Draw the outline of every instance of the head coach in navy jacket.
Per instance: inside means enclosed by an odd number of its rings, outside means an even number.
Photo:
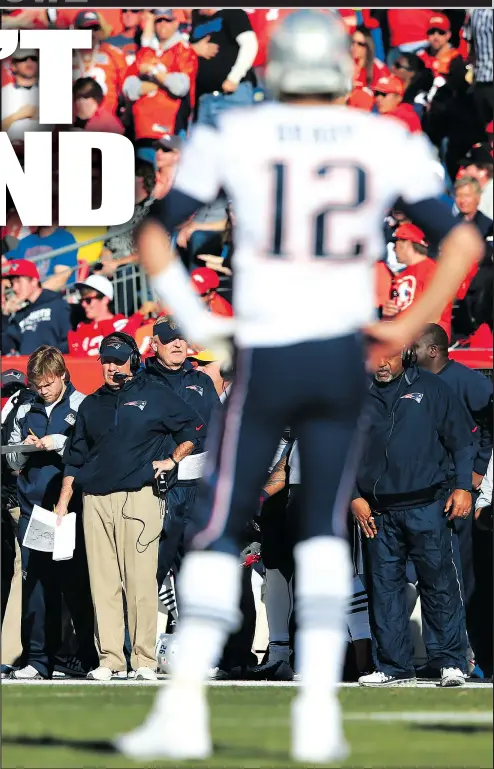
[[[428,649],[429,665],[441,671],[442,686],[463,684],[466,667],[466,640],[465,615],[460,586],[460,577],[453,556],[453,520],[470,514],[475,427],[452,390],[437,377],[413,365],[411,352],[401,355],[381,361],[369,389],[366,415],[368,433],[353,496],[352,511],[364,534],[367,588],[369,595],[370,624],[376,649],[377,672],[358,680],[364,686],[395,686],[415,683],[412,640],[409,632],[406,596],[406,562],[410,557],[416,569],[422,602],[422,611],[429,630]]]
[[[96,618],[96,641],[101,665],[88,676],[97,680],[108,680],[114,676],[127,677],[127,664],[123,653],[124,637],[124,614],[122,602],[122,584],[125,591],[129,630],[132,647],[131,662],[137,678],[151,680],[156,678],[155,647],[158,597],[156,580],[158,541],[162,529],[163,509],[153,481],[163,472],[170,473],[184,457],[203,446],[206,430],[204,422],[194,409],[172,391],[165,392],[162,384],[150,380],[140,368],[140,355],[134,339],[123,332],[114,332],[102,340],[100,353],[105,384],[85,400],[79,412],[74,432],[64,452],[65,476],[58,509],[61,514],[67,509],[74,483],[81,488],[84,496],[84,528],[93,601]],[[175,439],[176,448],[168,455],[169,435]]]
[[[11,676],[20,679],[50,678],[55,665],[55,658],[62,641],[61,594],[63,594],[74,624],[79,646],[77,658],[81,668],[87,672],[96,660],[93,637],[93,617],[81,518],[81,499],[74,497],[70,511],[78,513],[77,522],[76,548],[72,559],[60,562],[53,561],[52,554],[29,549],[22,545],[34,504],[52,511],[58,499],[62,485],[64,471],[62,456],[66,442],[73,431],[78,411],[85,398],[70,382],[64,358],[58,348],[42,345],[30,356],[27,367],[29,382],[34,391],[31,398],[24,400],[17,410],[8,442],[12,444],[24,443],[36,446],[39,450],[29,454],[17,453],[8,454],[6,458],[13,470],[19,471],[17,486],[20,509],[19,536],[23,572],[22,635],[24,665]]]

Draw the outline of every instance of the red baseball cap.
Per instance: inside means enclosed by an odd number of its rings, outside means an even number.
[[[2,267],[2,277],[20,277],[22,276],[32,278],[39,280],[40,278],[38,270],[34,262],[24,259],[17,260],[13,260]]]
[[[192,284],[198,294],[203,295],[211,290],[216,290],[219,286],[219,277],[217,273],[210,268],[204,267],[200,267],[194,270],[191,273]]]
[[[367,111],[371,111],[374,104],[374,96],[371,90],[365,87],[363,88],[357,88],[353,90],[347,100],[347,106],[353,107]]]
[[[446,32],[450,30],[450,22],[447,16],[441,13],[435,13],[430,17],[428,25],[428,30],[433,29],[439,29]]]
[[[423,246],[427,246],[427,242],[423,231],[415,225],[410,223],[406,223],[399,226],[394,232],[393,236],[395,240],[404,240],[423,245]]]
[[[381,77],[374,87],[374,93],[397,94],[403,97],[404,91],[404,83],[395,75]]]

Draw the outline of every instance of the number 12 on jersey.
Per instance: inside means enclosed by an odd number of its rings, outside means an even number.
[[[348,233],[348,247],[332,248],[331,228],[338,226],[338,214],[347,213],[355,213],[367,201],[367,179],[365,171],[361,167],[346,161],[318,165],[310,174],[310,185],[324,185],[324,190],[328,193],[323,195],[324,204],[319,206],[314,210],[308,210],[307,215],[310,219],[310,242],[306,244],[306,253],[314,257],[340,261],[350,260],[363,256],[365,239],[352,238],[352,232]],[[310,187],[298,191],[287,190],[288,174],[286,163],[273,163],[269,169],[274,176],[274,219],[271,240],[270,255],[279,258],[296,258],[296,254],[289,252],[289,244],[295,241],[290,236],[290,217],[286,216],[287,198],[298,200],[302,209],[307,207],[307,197],[311,195]],[[342,193],[342,190],[352,190],[349,194]],[[322,200],[319,193],[317,199]]]

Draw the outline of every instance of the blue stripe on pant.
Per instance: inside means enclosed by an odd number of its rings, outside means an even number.
[[[220,421],[213,426],[204,481],[199,490],[196,513],[206,528],[194,538],[193,547],[212,549],[239,555],[246,525],[257,509],[260,491],[267,478],[268,470],[284,428],[289,423],[299,443],[302,484],[300,502],[303,512],[299,535],[301,540],[317,536],[346,536],[347,510],[358,458],[359,418],[367,389],[362,339],[358,334],[327,340],[311,341],[289,346],[238,351],[233,387]]]
[[[466,672],[466,644],[465,612],[461,592],[459,575],[453,558],[453,529],[444,512],[445,500],[439,500],[426,506],[388,513],[374,515],[377,531],[377,537],[365,541],[366,584],[369,596],[370,624],[376,644],[378,669],[386,674],[414,677],[413,644],[409,629],[406,595],[406,563],[409,556],[415,567],[419,585],[422,612],[428,625],[427,641],[428,663],[432,668],[456,667]]]

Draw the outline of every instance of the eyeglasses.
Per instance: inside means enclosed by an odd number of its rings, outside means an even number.
[[[122,13],[127,13],[138,14],[141,12],[140,9],[122,9]]]
[[[408,72],[412,72],[413,70],[398,61],[393,64],[393,68],[398,69],[404,70]]]
[[[14,59],[14,63],[23,63],[30,60],[31,61],[35,63],[38,63],[39,59],[39,57],[34,55],[28,55],[28,56],[21,58]]]
[[[427,31],[427,35],[429,36],[434,34],[438,34],[442,36],[446,35],[446,31],[438,28],[432,28]]]
[[[351,43],[360,47],[367,47],[367,43],[365,42],[363,42],[353,39]]]
[[[175,21],[175,18],[159,17],[155,19],[155,23],[160,23],[162,22],[171,23]]]
[[[384,97],[388,95],[387,93],[382,92],[378,91],[374,91],[374,97],[376,98],[380,97]]]
[[[91,304],[93,300],[97,300],[102,298],[96,295],[93,295],[84,297],[80,300],[80,305],[89,305]]]

